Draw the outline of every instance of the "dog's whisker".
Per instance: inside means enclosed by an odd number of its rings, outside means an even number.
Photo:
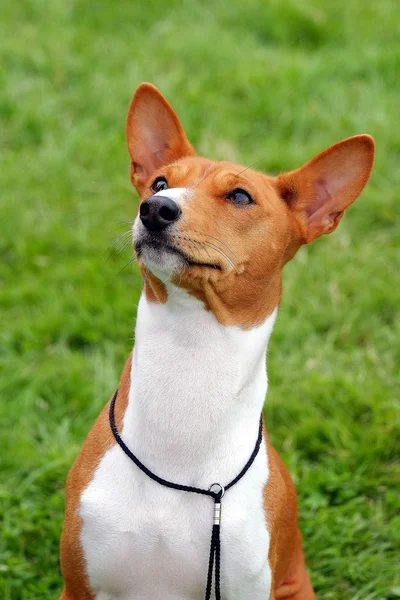
[[[207,240],[195,240],[181,235],[174,236],[175,241],[181,239],[187,242],[194,242],[201,245],[205,251],[205,246],[209,246],[211,248],[215,249],[220,255],[224,257],[231,267],[238,273],[240,273],[236,265],[224,251],[217,245]]]
[[[112,281],[110,285],[113,285],[116,280],[121,273],[130,265],[136,262],[137,262],[136,258],[132,258],[129,262],[125,264],[123,268],[119,271]]]
[[[127,247],[131,245],[132,241],[131,239],[128,239],[122,247],[122,248],[118,250],[117,255],[123,254],[122,253]]]
[[[234,270],[239,273],[239,271],[235,264],[233,262],[225,252],[215,244],[211,242],[207,241],[203,241],[199,243],[210,247],[214,249],[222,256],[223,256],[230,265]]]
[[[211,259],[211,256],[209,251],[206,246],[205,248],[203,245],[203,247],[206,252],[208,257]]]
[[[207,254],[208,258],[210,258],[212,261],[212,258],[208,250],[202,243],[202,242],[195,240],[191,240],[192,244],[194,243],[198,245],[203,251],[204,249]]]
[[[211,258],[209,253],[206,248],[206,246],[210,246],[209,247],[214,249],[222,256],[223,256],[230,266],[238,273],[239,273],[239,271],[237,267],[225,252],[215,244],[211,242],[203,240],[204,241],[194,240],[188,240],[187,238],[183,238],[187,241],[194,242],[198,244],[202,249],[206,251],[209,258]]]
[[[116,223],[123,223],[133,225],[136,219],[131,219],[133,220],[117,220]]]
[[[110,242],[109,246],[107,247],[116,247],[120,241],[122,241],[123,238],[129,235],[131,236],[132,234],[133,233],[129,230],[122,233]]]
[[[192,231],[201,235],[203,235],[212,239],[219,242],[223,246],[233,255],[236,260],[239,260],[238,256],[237,256],[231,248],[224,242],[218,238],[216,237],[196,229],[191,229],[188,231]]]
[[[255,162],[250,165],[238,173],[234,175],[237,177],[249,169],[260,163],[263,160],[265,160],[265,158],[262,158]]]
[[[108,231],[114,229],[119,228],[123,225],[128,225],[131,227],[133,226],[134,222],[134,220],[131,221],[127,220],[120,220],[115,222],[114,222],[106,226],[105,229]]]
[[[117,256],[121,254],[130,243],[131,245],[131,231],[126,231],[113,240],[103,252],[110,250],[107,258],[104,263],[105,265],[109,261],[112,256],[116,254]],[[123,241],[126,236],[130,236],[127,242]],[[118,248],[119,243],[123,244],[121,248]]]
[[[110,260],[114,253],[114,251],[112,248],[108,255],[103,264],[106,265],[109,260]]]

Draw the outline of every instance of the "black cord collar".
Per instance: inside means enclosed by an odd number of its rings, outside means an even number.
[[[262,439],[262,415],[260,418],[259,430],[257,440],[253,451],[249,459],[241,471],[234,479],[224,486],[219,483],[213,483],[209,489],[200,488],[178,484],[164,479],[155,474],[146,467],[132,452],[126,445],[120,436],[115,423],[115,405],[118,393],[117,389],[110,403],[109,418],[110,427],[117,443],[138,468],[144,472],[147,476],[163,486],[182,491],[200,494],[214,498],[214,519],[211,540],[210,556],[206,589],[205,600],[210,600],[214,565],[214,557],[215,559],[215,596],[216,600],[221,600],[220,589],[220,533],[221,511],[221,502],[225,492],[235,485],[246,473],[253,463],[259,451]]]

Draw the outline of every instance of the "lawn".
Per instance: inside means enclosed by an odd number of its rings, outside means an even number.
[[[297,485],[301,525],[308,564],[319,600],[400,599],[400,523],[399,314],[400,228],[398,191],[400,187],[400,23],[398,1],[316,0],[147,1],[85,2],[58,0],[6,0],[0,25],[0,140],[1,364],[0,597],[4,600],[57,599],[62,585],[58,562],[58,547],[63,515],[65,477],[94,419],[116,386],[123,363],[132,346],[135,312],[141,288],[139,272],[129,262],[131,249],[111,250],[110,245],[136,213],[137,197],[129,182],[124,122],[131,94],[142,79],[155,83],[173,104],[197,150],[208,157],[238,161],[274,173],[296,167],[332,143],[353,134],[367,132],[376,138],[377,156],[371,181],[334,234],[302,249],[286,270],[280,315],[270,345],[268,364],[270,387],[264,415],[273,441],[285,460]]]

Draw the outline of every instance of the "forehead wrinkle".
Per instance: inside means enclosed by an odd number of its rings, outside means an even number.
[[[211,162],[211,164],[206,167],[202,175],[193,182],[193,183],[186,189],[191,190],[199,184],[206,176],[209,170],[216,164],[215,162]]]
[[[216,179],[223,182],[225,184],[229,183],[231,185],[235,187],[240,187],[241,184],[245,185],[246,184],[251,187],[254,187],[254,179],[252,182],[251,178],[244,176],[238,174],[232,170],[225,170],[216,174]]]
[[[233,186],[238,187],[242,185],[251,189],[258,189],[262,188],[269,192],[273,191],[274,189],[273,185],[263,173],[256,171],[246,170],[246,174],[237,174],[236,172],[230,171],[225,173],[227,179]]]
[[[182,177],[186,176],[189,170],[188,166],[184,164],[172,164],[167,166],[168,169],[172,169],[177,170]]]

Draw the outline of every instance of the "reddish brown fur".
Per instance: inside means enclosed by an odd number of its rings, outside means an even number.
[[[110,400],[102,411],[92,427],[80,452],[69,473],[66,488],[66,507],[65,520],[61,539],[60,554],[61,567],[65,585],[63,593],[60,600],[93,600],[94,598],[89,586],[80,541],[81,520],[78,513],[80,498],[83,491],[92,479],[94,472],[105,452],[115,444],[115,440],[110,429],[108,416]],[[125,364],[121,377],[118,390],[118,401],[115,411],[117,427],[121,425],[123,416],[127,405],[130,386],[131,356],[130,355]]]
[[[186,207],[178,232],[173,237],[174,244],[186,254],[198,261],[221,265],[222,271],[197,266],[176,274],[172,282],[199,298],[222,324],[251,327],[264,321],[280,301],[282,267],[288,259],[286,252],[291,231],[290,218],[284,205],[267,177],[259,173],[248,171],[241,175],[236,175],[244,168],[227,162],[213,163],[196,158],[188,158],[161,170],[172,187],[189,187],[194,181],[199,180],[190,189],[191,198]],[[258,204],[250,209],[238,209],[226,201],[225,195],[232,187],[243,187],[259,200]],[[221,250],[228,258],[221,256]]]
[[[143,263],[139,260],[139,267],[141,271],[144,281],[144,292],[148,300],[152,302],[162,303],[166,303],[168,295],[165,284],[161,281],[152,273],[148,271]]]
[[[363,189],[371,170],[374,151],[373,139],[366,135],[356,136],[338,143],[318,155],[299,169],[275,178],[226,162],[218,163],[196,156],[174,111],[158,91],[149,84],[142,84],[135,94],[127,118],[128,145],[131,156],[131,178],[142,200],[151,195],[150,186],[158,174],[166,177],[170,187],[189,187],[191,196],[173,238],[175,246],[196,262],[218,265],[220,270],[202,266],[191,266],[176,275],[174,283],[200,299],[222,324],[249,328],[261,323],[280,302],[282,267],[293,257],[300,245],[335,229],[345,210]],[[271,599],[312,600],[314,595],[306,569],[297,521],[296,493],[288,471],[269,441],[264,427],[270,472],[264,495],[266,522],[271,537],[269,557],[273,578]],[[108,404],[95,423],[68,477],[66,503],[66,517],[61,544],[61,564],[66,586],[60,600],[94,600],[87,579],[79,538],[81,522],[77,511],[81,494],[90,481],[103,455],[114,443],[108,422]],[[151,302],[166,302],[167,287],[138,261],[145,278],[145,294]],[[121,377],[116,418],[119,425],[126,407],[130,383],[131,358],[127,360]],[[227,202],[226,195],[236,187],[246,189],[257,203],[247,208],[237,208]]]
[[[220,323],[248,328],[261,323],[280,302],[283,266],[292,258],[301,245],[335,229],[347,208],[361,192],[367,181],[372,167],[374,148],[373,139],[366,135],[355,136],[332,146],[318,155],[299,169],[275,178],[228,162],[216,162],[196,156],[174,111],[157,90],[149,84],[142,84],[135,94],[127,117],[127,139],[132,161],[132,181],[143,200],[152,194],[150,187],[158,176],[166,177],[170,188],[189,188],[190,199],[171,239],[177,248],[195,262],[210,263],[219,266],[221,270],[196,266],[181,271],[174,277],[173,282],[201,300],[207,309],[212,311]],[[227,202],[227,194],[235,188],[242,188],[251,194],[256,203],[250,207],[238,208]],[[145,292],[150,300],[166,301],[166,292],[161,282],[154,277],[146,281]]]
[[[264,438],[266,442],[269,468],[269,478],[264,490],[264,506],[270,538],[269,560],[273,578],[271,600],[283,598],[291,598],[291,600],[313,600],[314,594],[306,568],[302,549],[301,534],[298,527],[296,491],[288,470],[274,447],[270,443],[264,426]]]
[[[207,309],[212,311],[218,320],[225,325],[238,324],[243,327],[251,327],[262,322],[279,303],[281,295],[281,274],[283,266],[291,257],[300,244],[300,235],[293,235],[292,217],[276,191],[273,178],[248,170],[241,175],[236,175],[243,170],[242,166],[226,162],[217,163],[198,157],[190,157],[171,164],[153,173],[150,184],[157,176],[165,176],[171,187],[188,187],[192,197],[184,214],[178,233],[174,235],[174,244],[187,255],[199,261],[213,263],[222,267],[222,272],[210,268],[194,267],[176,275],[172,281],[203,301]],[[226,191],[233,187],[243,187],[260,200],[253,209],[238,209],[226,202]],[[153,291],[146,291],[148,299],[158,296],[154,287],[160,287],[159,279],[148,282]],[[219,253],[223,251],[230,262]],[[142,272],[144,267],[140,261]]]

